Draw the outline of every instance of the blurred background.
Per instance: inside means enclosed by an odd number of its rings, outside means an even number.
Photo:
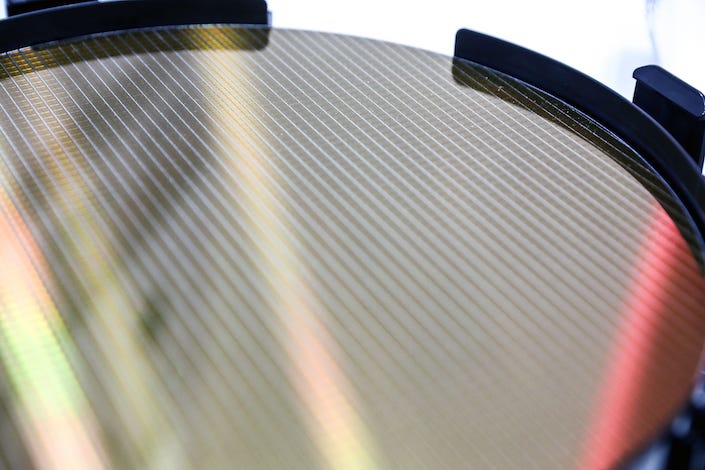
[[[455,30],[463,27],[475,30],[517,43],[561,61],[590,75],[629,98],[633,92],[632,70],[642,65],[655,64],[663,66],[701,90],[705,90],[705,0],[594,0],[590,2],[569,2],[562,0],[536,0],[532,1],[506,0],[479,1],[437,0],[428,3],[397,0],[361,0],[337,3],[321,0],[268,0],[274,27],[320,30],[375,38],[410,45],[452,55]]]
[[[431,3],[399,0],[361,0],[335,3],[324,0],[268,0],[274,27],[334,32],[395,42],[445,54],[452,55],[455,32],[460,28],[468,28],[513,42],[561,61],[593,77],[631,99],[634,83],[631,74],[636,67],[649,64],[660,65],[699,89],[705,91],[705,0],[594,0],[590,2],[568,2],[561,0],[535,0],[531,2],[516,0],[435,0]],[[2,1],[0,19],[6,15]]]

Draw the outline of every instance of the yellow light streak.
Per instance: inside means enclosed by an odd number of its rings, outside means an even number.
[[[232,85],[213,100],[225,100],[230,113],[214,110],[213,116],[220,116],[219,127],[226,130],[225,140],[234,136],[244,136],[233,144],[232,154],[237,156],[229,161],[240,188],[241,202],[257,235],[261,272],[266,281],[272,308],[291,364],[287,372],[302,406],[300,412],[310,435],[322,459],[320,467],[336,469],[372,469],[377,467],[373,443],[369,432],[354,405],[354,390],[344,373],[335,344],[323,322],[326,312],[306,282],[306,265],[295,245],[285,232],[289,232],[281,205],[281,190],[268,182],[276,173],[271,159],[262,152],[263,145],[256,147],[262,122],[246,117],[256,104],[239,102],[232,93],[233,89],[247,89],[248,85],[244,78],[241,86]],[[214,81],[208,89],[216,90],[223,85]],[[243,67],[242,72],[232,77],[247,77],[247,69]]]

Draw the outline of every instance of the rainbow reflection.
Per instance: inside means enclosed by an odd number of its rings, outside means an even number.
[[[4,261],[0,265],[0,358],[9,378],[15,399],[13,412],[34,465],[37,469],[103,469],[103,451],[91,437],[95,435],[96,424],[85,397],[67,358],[72,348],[71,338],[46,289],[38,271],[44,264],[39,248],[4,190],[0,187],[0,259]]]

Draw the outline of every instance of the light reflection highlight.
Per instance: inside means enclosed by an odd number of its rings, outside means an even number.
[[[8,375],[15,397],[14,412],[34,464],[39,470],[62,469],[103,469],[103,452],[95,440],[97,429],[86,399],[66,356],[66,352],[71,350],[71,338],[46,289],[37,268],[43,265],[40,250],[4,190],[0,188],[0,305],[0,358]]]
[[[588,433],[579,468],[583,470],[612,468],[632,452],[645,445],[643,433],[633,433],[635,429],[662,429],[676,413],[694,384],[705,330],[705,318],[702,314],[705,297],[702,274],[686,242],[671,218],[660,205],[654,204],[651,221],[647,227],[631,281],[631,287],[621,314],[620,324],[606,370],[605,378]]]
[[[245,157],[232,160],[232,164],[240,186],[243,205],[258,235],[262,277],[265,281],[272,299],[272,309],[286,354],[292,363],[286,370],[302,405],[299,412],[322,458],[319,467],[345,470],[377,468],[371,437],[355,407],[354,389],[348,381],[340,363],[340,356],[335,343],[321,318],[326,312],[316,299],[305,279],[305,263],[283,225],[286,219],[277,196],[278,189],[271,182],[274,172],[270,160],[251,147]],[[232,135],[238,135],[238,129],[247,128],[245,123],[222,122],[223,126],[232,126]],[[237,109],[237,103],[231,103],[232,108]]]

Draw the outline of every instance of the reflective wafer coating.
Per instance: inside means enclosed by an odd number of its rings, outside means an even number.
[[[699,316],[705,291],[698,263],[702,249],[688,219],[666,184],[627,146],[585,116],[528,87],[479,67],[397,45],[325,34],[219,26],[127,32],[11,52],[0,57],[1,190],[0,343],[0,463],[16,468],[289,467],[314,468],[592,468],[613,465],[661,429],[686,397],[699,362],[705,325]]]

